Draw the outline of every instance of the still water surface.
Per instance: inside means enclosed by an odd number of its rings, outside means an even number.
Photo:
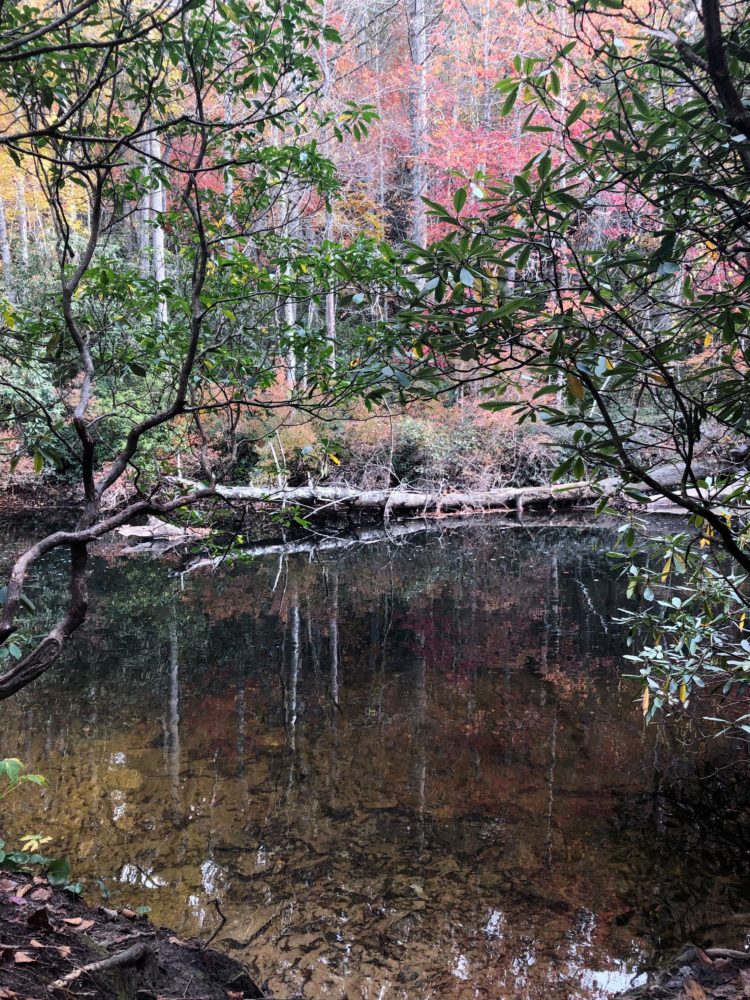
[[[62,667],[0,710],[3,755],[18,754],[51,781],[46,797],[19,796],[2,825],[18,833],[42,830],[55,836],[55,852],[70,855],[93,903],[103,886],[113,904],[149,905],[152,919],[186,935],[210,936],[217,924],[216,898],[228,920],[215,943],[242,959],[279,996],[424,1000],[428,998],[587,998],[613,995],[686,939],[740,945],[746,931],[733,915],[750,908],[749,809],[741,799],[747,776],[728,770],[709,783],[715,763],[687,744],[691,735],[643,728],[634,700],[638,692],[621,679],[624,637],[612,621],[624,599],[604,555],[612,540],[608,532],[581,526],[521,528],[498,525],[414,537],[407,542],[226,566],[212,574],[185,574],[169,563],[100,554],[94,572],[92,617]],[[55,571],[38,586],[56,587]]]

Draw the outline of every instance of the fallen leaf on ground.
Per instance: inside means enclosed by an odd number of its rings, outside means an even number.
[[[120,911],[121,915],[129,919],[133,920],[137,918],[137,913],[129,908],[125,908]]]
[[[36,961],[36,957],[27,952],[23,951],[17,951],[14,956],[14,960],[16,964],[32,963]]]
[[[175,936],[168,937],[168,943],[175,945],[182,946],[186,946],[186,942],[183,940]]]
[[[11,879],[5,878],[0,878],[0,891],[5,892],[14,892],[16,888],[17,883]]]
[[[52,896],[52,890],[48,888],[38,887],[30,894],[30,899],[37,901],[48,901]]]
[[[71,918],[64,918],[63,922],[71,926],[80,926],[83,922],[83,918],[79,917],[75,917]]]
[[[695,951],[697,957],[701,965],[707,968],[713,967],[713,961],[704,950],[696,946]]]
[[[68,946],[58,946],[56,949],[60,957],[64,959],[69,957],[71,953],[71,948]]]
[[[18,995],[13,991],[4,987],[0,987],[0,1000],[14,1000]]]
[[[45,945],[36,939],[31,939],[30,942],[31,947],[37,949],[42,949],[46,947]]]
[[[83,920],[76,926],[75,930],[79,932],[84,932],[90,929],[95,925],[95,921],[92,919],[88,920]]]
[[[705,990],[693,979],[688,977],[683,982],[683,988],[684,996],[689,1000],[707,1000]]]

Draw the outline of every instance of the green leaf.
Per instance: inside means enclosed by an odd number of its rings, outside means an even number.
[[[323,29],[322,33],[325,40],[338,44],[342,44],[342,39],[338,31],[333,27],[327,24]]]
[[[567,116],[565,122],[566,127],[569,127],[581,118],[587,109],[588,103],[585,99],[581,99],[574,107]]]
[[[51,859],[47,866],[47,877],[50,884],[54,886],[63,886],[70,882],[70,868],[68,862],[63,859]]]
[[[43,775],[36,774],[26,774],[21,776],[22,781],[28,782],[42,786],[46,786],[47,782]]]
[[[519,91],[519,87],[515,85],[508,93],[501,107],[500,112],[501,117],[507,117],[513,109],[516,103]]]

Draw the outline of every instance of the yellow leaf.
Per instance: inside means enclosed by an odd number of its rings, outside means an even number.
[[[713,341],[713,337],[711,333],[709,333],[705,336],[703,344],[705,350],[710,347]]]
[[[684,705],[687,700],[687,687],[685,683],[686,682],[682,682],[679,687],[678,695],[680,702]]]
[[[739,622],[739,627],[740,631],[744,631],[745,622],[746,618],[746,614],[747,613],[743,612],[740,617]]]
[[[569,391],[573,397],[579,400],[583,399],[585,392],[584,385],[578,377],[571,373],[569,373],[567,377],[567,383]]]
[[[672,560],[670,556],[666,561],[663,567],[661,577],[661,581],[664,582],[667,580],[671,569]]]
[[[340,460],[337,456],[332,453],[328,453],[328,456],[331,460],[333,462],[338,466],[341,464]]]
[[[644,689],[642,697],[642,711],[644,716],[648,713],[650,702],[650,691],[647,685]]]
[[[605,363],[606,367],[609,371],[614,369],[614,365],[612,361],[608,358],[605,358]]]

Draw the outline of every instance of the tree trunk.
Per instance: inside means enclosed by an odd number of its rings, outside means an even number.
[[[29,264],[28,212],[27,214],[25,183],[23,176],[17,179],[17,207],[16,211],[19,224],[19,234],[20,256],[23,269],[27,272]]]
[[[6,297],[9,301],[13,302],[13,282],[10,243],[7,228],[4,200],[0,196],[0,258],[2,262],[3,280],[3,284]]]
[[[149,211],[150,217],[153,221],[151,236],[151,244],[153,255],[153,274],[156,281],[163,285],[166,280],[165,236],[161,218],[166,211],[166,190],[160,179],[157,186],[151,193]],[[163,153],[161,139],[156,135],[152,135],[151,142],[152,169],[159,167],[157,161],[162,159]],[[166,299],[162,296],[159,301],[157,316],[158,322],[164,324],[168,323],[168,309]]]
[[[411,0],[408,28],[409,42],[413,67],[413,79],[410,98],[411,136],[411,189],[412,211],[412,240],[422,247],[426,246],[427,232],[426,206],[422,200],[426,194],[427,178],[425,159],[428,124],[428,81],[427,77],[429,41],[426,0]]]
[[[569,505],[577,502],[590,501],[599,496],[590,483],[584,482],[522,488],[507,488],[488,491],[452,492],[442,494],[402,490],[358,490],[343,486],[267,487],[216,486],[215,490],[218,495],[227,499],[282,506],[289,503],[308,505],[316,512],[338,508],[365,510],[382,510],[386,516],[390,513],[449,513],[459,511],[503,510],[510,511],[532,506]]]

